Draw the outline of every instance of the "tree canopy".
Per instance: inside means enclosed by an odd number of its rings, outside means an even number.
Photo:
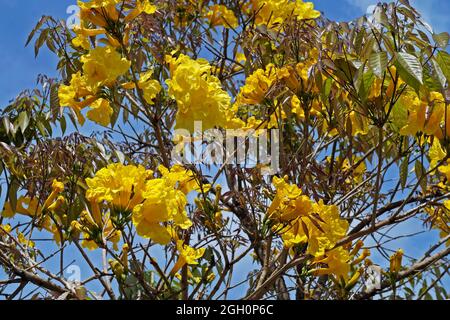
[[[449,33],[435,33],[407,0],[378,4],[372,13],[350,22],[331,21],[310,2],[287,0],[93,0],[78,2],[80,22],[73,26],[50,16],[43,16],[30,34],[26,44],[34,43],[36,56],[44,46],[58,57],[59,79],[40,76],[36,89],[23,92],[0,112],[0,199],[4,200],[0,221],[0,277],[0,294],[7,298],[112,299],[395,299],[448,299],[448,256],[450,252],[450,117],[448,84],[450,77]],[[74,265],[83,269],[79,279],[67,278],[67,268]],[[406,241],[426,241],[412,251],[400,245]]]

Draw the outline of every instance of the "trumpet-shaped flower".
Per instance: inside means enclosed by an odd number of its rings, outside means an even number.
[[[345,235],[348,229],[348,224],[346,220],[341,219],[337,207],[333,205],[325,205],[322,201],[314,202],[304,195],[296,185],[289,184],[285,179],[274,177],[273,183],[276,189],[276,194],[268,211],[269,218],[275,222],[273,230],[281,235],[286,247],[290,247],[302,243],[308,243],[307,253],[316,257],[321,256],[328,250],[334,247],[337,242]]]
[[[87,85],[94,89],[104,85],[112,85],[118,77],[126,73],[130,67],[130,63],[126,58],[122,58],[120,54],[111,46],[107,46],[105,47],[97,47],[94,49],[90,50],[88,54],[82,56],[80,60],[83,64],[83,72]]]
[[[194,121],[202,121],[202,127],[205,130],[215,127],[226,127],[227,123],[227,118],[226,114],[230,107],[230,98],[227,92],[221,88],[221,84],[218,78],[211,74],[211,67],[206,59],[202,59],[194,60],[182,54],[177,58],[168,55],[166,59],[170,67],[171,78],[166,81],[169,88],[169,94],[176,100],[178,107],[178,111],[176,117],[176,128],[186,129],[192,132],[194,129]]]
[[[222,26],[226,28],[238,28],[238,21],[232,10],[228,9],[225,5],[219,5],[215,4],[210,7],[207,11],[205,16],[209,21],[212,27],[218,26]]]
[[[149,104],[153,106],[154,102],[153,100],[161,90],[162,88],[160,84],[157,80],[151,78],[153,73],[153,69],[141,74],[138,84],[138,87],[142,90],[144,97],[145,101]]]
[[[259,69],[254,72],[247,78],[244,86],[240,90],[237,100],[238,105],[247,104],[253,105],[261,103],[266,96],[268,92],[271,87],[275,82],[277,78],[277,70],[273,64],[268,64],[265,69]]]
[[[146,181],[153,173],[141,166],[136,166],[130,165],[126,166],[118,163],[116,164],[111,164],[106,167],[99,170],[93,178],[86,179],[86,182],[89,188],[86,193],[87,200],[98,202],[106,201],[111,204],[116,208],[122,210],[132,210],[133,208],[144,200],[143,193]]]
[[[101,98],[94,102],[90,105],[90,109],[87,113],[87,118],[105,127],[109,125],[111,121],[111,115],[113,114],[113,110],[108,100]]]
[[[198,261],[197,260],[201,258],[204,254],[205,252],[205,248],[196,249],[184,244],[182,240],[178,240],[177,243],[177,249],[179,253],[179,258],[175,265],[174,266],[170,274],[174,274],[179,270],[186,264],[191,265],[197,265]]]
[[[312,2],[304,2],[301,0],[292,1],[288,0],[251,0],[253,14],[256,14],[256,25],[265,25],[270,28],[275,29],[279,28],[283,23],[286,20],[290,18],[300,20],[320,18],[320,11],[314,10],[314,6]]]

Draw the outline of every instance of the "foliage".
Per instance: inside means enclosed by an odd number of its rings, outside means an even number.
[[[38,78],[42,88],[21,94],[0,113],[0,171],[4,207],[0,221],[0,262],[8,279],[0,282],[0,293],[12,298],[94,299],[225,299],[229,296],[250,299],[363,299],[372,298],[417,299],[448,298],[444,282],[448,277],[450,190],[450,134],[448,33],[435,34],[407,0],[377,5],[373,14],[350,22],[330,22],[308,2],[297,0],[201,1],[93,0],[79,3],[81,24],[72,30],[63,22],[44,15],[30,34],[27,43],[35,39],[36,56],[44,45],[59,58],[60,79]],[[203,130],[215,128],[224,133],[231,129],[252,130],[279,129],[279,172],[266,175],[261,164],[254,167],[235,165],[177,164],[172,153],[179,148],[177,128],[193,134],[196,120],[202,122]],[[429,234],[439,233],[439,237],[430,236],[429,250],[419,257],[408,255],[408,251],[389,246],[398,239],[414,239],[414,235],[403,231],[406,224]],[[74,283],[63,276],[72,256],[78,264],[85,264],[93,273]],[[379,287],[369,287],[370,268],[376,266],[369,256],[377,255],[381,270]],[[245,276],[235,274],[243,266],[250,271]],[[249,148],[250,140],[247,136],[240,142]]]

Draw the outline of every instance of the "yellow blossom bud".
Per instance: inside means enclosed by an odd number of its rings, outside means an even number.
[[[398,251],[393,254],[390,258],[390,272],[394,273],[398,273],[400,271],[402,264],[402,259],[404,252],[402,249],[399,249]]]

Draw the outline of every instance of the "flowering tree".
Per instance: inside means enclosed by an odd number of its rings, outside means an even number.
[[[126,0],[78,1],[80,22],[73,27],[45,15],[30,34],[28,43],[35,39],[36,56],[43,45],[59,57],[60,80],[39,76],[40,88],[23,93],[1,111],[0,138],[1,193],[4,204],[0,221],[0,294],[8,298],[101,299],[364,299],[373,298],[418,299],[447,298],[450,202],[450,122],[448,82],[450,78],[449,33],[435,34],[406,0],[376,6],[372,14],[349,23],[329,21],[309,2],[285,0],[166,1]],[[401,241],[416,239],[409,229],[422,234],[427,242],[411,252],[400,246]],[[79,267],[79,277],[68,277],[67,270]]]

